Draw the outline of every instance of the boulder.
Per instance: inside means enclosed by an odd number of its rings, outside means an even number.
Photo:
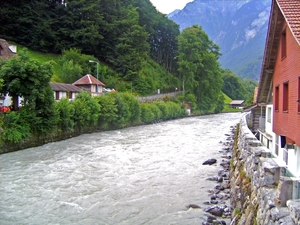
[[[211,165],[217,162],[217,160],[213,158],[208,160],[205,161],[205,163],[204,161],[202,165]]]

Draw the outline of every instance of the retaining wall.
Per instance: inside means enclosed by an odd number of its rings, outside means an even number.
[[[231,187],[231,205],[233,209],[232,220],[231,225],[239,224],[240,225],[277,225],[281,224],[288,225],[300,225],[300,199],[296,200],[292,200],[293,186],[293,181],[290,177],[283,176],[284,169],[277,165],[268,149],[262,145],[248,128],[245,117],[239,124],[235,145],[233,147],[233,155],[231,163],[231,175],[230,179]]]

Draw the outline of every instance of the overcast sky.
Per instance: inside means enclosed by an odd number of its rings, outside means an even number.
[[[182,9],[188,2],[192,2],[194,0],[150,0],[154,6],[155,6],[157,10],[165,14],[168,14],[172,12],[177,9]]]

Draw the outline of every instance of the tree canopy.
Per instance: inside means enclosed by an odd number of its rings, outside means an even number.
[[[220,96],[222,85],[221,69],[217,60],[220,55],[219,47],[210,40],[207,35],[200,26],[196,25],[185,29],[179,36],[178,41],[179,45],[178,62],[179,69],[178,70],[182,78],[185,93],[195,94],[197,106],[201,111],[207,112],[214,109]]]
[[[29,58],[26,52],[20,52],[19,57],[14,57],[2,64],[0,72],[0,79],[3,79],[3,85],[0,91],[4,95],[8,93],[13,98],[13,110],[19,110],[19,97],[22,97],[22,105],[32,112],[32,123],[36,125],[37,131],[44,131],[51,128],[52,119],[54,115],[54,111],[53,107],[54,101],[52,88],[49,83],[52,76],[53,75],[51,63],[43,63],[43,64]]]

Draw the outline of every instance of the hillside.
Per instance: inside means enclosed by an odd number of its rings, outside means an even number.
[[[247,77],[258,82],[260,72],[267,30],[270,11],[270,0],[242,0],[238,1],[228,0],[195,0],[192,2],[187,4],[185,8],[181,10],[177,10],[169,15],[169,18],[180,25],[180,31],[195,24],[202,26],[203,30],[209,35],[210,39],[220,46],[222,54],[222,56],[219,61],[224,69],[229,69],[239,76],[243,78]]]

